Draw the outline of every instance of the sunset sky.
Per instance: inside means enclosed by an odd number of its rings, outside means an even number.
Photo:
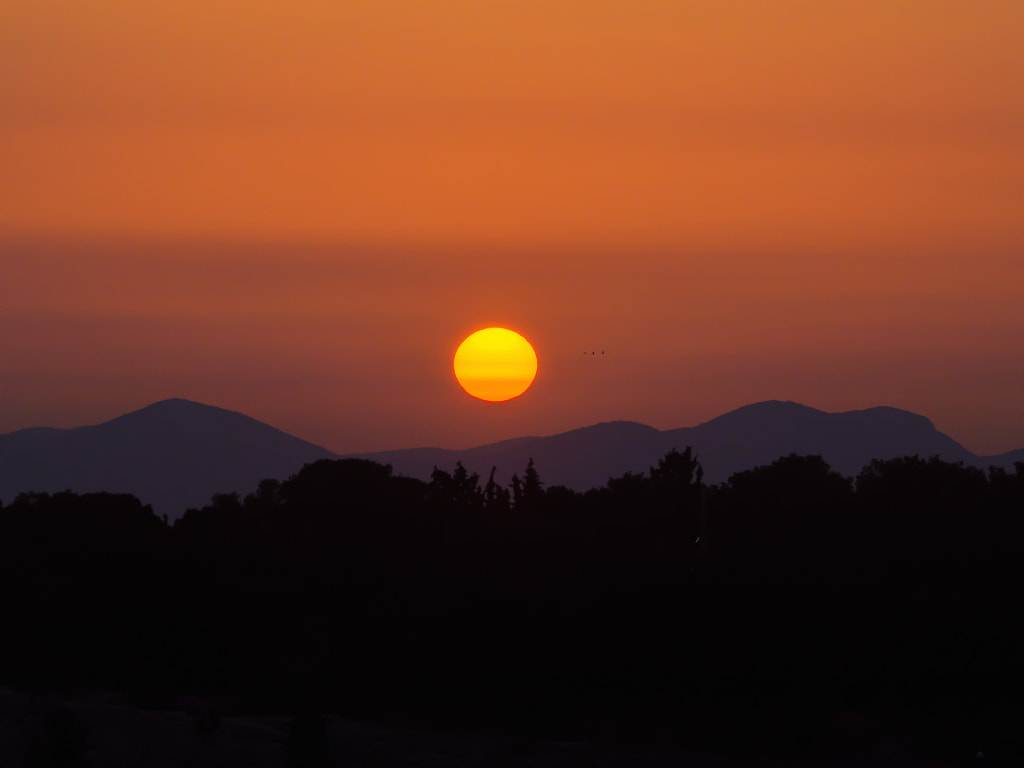
[[[480,0],[120,1],[6,0],[0,6],[0,430],[96,423],[167,397],[182,397],[241,411],[338,452],[434,445],[457,448],[525,434],[550,434],[601,421],[630,418],[661,428],[688,427],[750,402],[783,398],[833,412],[887,404],[921,413],[972,451],[986,455],[1024,446],[1024,3],[1019,0],[694,1],[678,0]],[[510,327],[531,339],[539,359],[537,380],[523,397],[496,405],[469,398],[452,376],[451,357],[464,337],[489,324]]]

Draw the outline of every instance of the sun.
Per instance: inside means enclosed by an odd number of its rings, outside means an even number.
[[[537,357],[532,345],[521,335],[505,328],[491,327],[474,332],[462,342],[455,353],[453,365],[455,375],[459,383],[468,394],[485,401],[496,402],[505,401],[519,396],[529,388],[535,378],[537,370]]]

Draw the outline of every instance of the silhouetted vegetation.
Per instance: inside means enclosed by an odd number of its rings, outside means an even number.
[[[129,495],[23,494],[0,508],[0,580],[7,628],[0,635],[0,682],[33,689],[104,687],[134,692],[140,701],[158,703],[178,693],[222,693],[246,709],[296,714],[288,742],[290,764],[324,764],[323,712],[404,714],[466,724],[496,724],[561,735],[657,737],[700,748],[824,754],[850,739],[836,714],[880,713],[914,732],[920,753],[1024,755],[1017,725],[1024,674],[1024,649],[1017,639],[1017,597],[1024,585],[1024,465],[985,473],[964,465],[914,457],[871,463],[854,480],[835,473],[820,457],[792,455],[705,488],[699,463],[690,450],[670,452],[646,473],[626,474],[584,494],[545,484],[531,461],[507,488],[458,466],[450,473],[436,468],[429,483],[393,475],[390,467],[363,460],[317,461],[286,481],[265,480],[248,496],[221,494],[169,525]]]

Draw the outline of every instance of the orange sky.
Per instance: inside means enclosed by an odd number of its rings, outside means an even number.
[[[163,397],[182,396],[240,410],[339,451],[437,444],[458,447],[529,432],[543,434],[617,417],[665,428],[690,425],[751,401],[780,397],[832,411],[888,404],[923,413],[973,451],[991,453],[1024,446],[1024,97],[1024,4],[1017,0],[805,2],[641,0],[605,2],[307,0],[299,3],[6,0],[0,17],[0,432],[38,424],[65,426],[102,420]],[[450,356],[465,334],[489,324],[507,324],[534,340],[540,360],[539,380],[523,398],[498,407],[470,401],[450,376]],[[581,354],[592,346],[609,350],[599,368]]]

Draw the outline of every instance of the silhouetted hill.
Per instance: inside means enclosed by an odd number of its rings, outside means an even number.
[[[458,460],[486,480],[492,466],[499,468],[495,479],[506,485],[514,472],[521,474],[531,456],[545,486],[564,485],[580,491],[605,485],[609,478],[646,471],[671,449],[692,446],[703,464],[707,482],[722,482],[733,473],[769,463],[790,453],[821,455],[836,470],[851,477],[872,460],[918,454],[987,467],[993,465],[1012,468],[1014,461],[1024,461],[1024,450],[979,458],[939,431],[927,418],[887,406],[833,414],[791,402],[769,401],[743,407],[697,426],[663,431],[639,423],[624,421],[605,422],[550,436],[521,437],[462,450],[424,448],[357,454],[361,457],[392,465],[395,473],[427,480],[434,466],[451,471]],[[179,517],[187,508],[205,505],[213,493],[249,492],[264,478],[284,479],[315,459],[335,457],[330,451],[287,434],[242,414],[181,399],[169,399],[99,425],[68,429],[32,428],[0,436],[0,500],[8,503],[21,491],[129,492],[168,517]]]
[[[854,476],[872,460],[914,455],[925,457],[936,455],[947,461],[977,462],[977,457],[948,436],[936,430],[932,422],[923,416],[891,407],[881,407],[838,413],[829,413],[791,402],[768,401],[743,407],[698,426],[664,432],[673,444],[692,444],[700,454],[707,478],[712,482],[723,480],[735,472],[770,463],[781,456],[790,454],[823,456],[833,469],[847,476]]]
[[[67,429],[31,428],[0,436],[0,498],[7,504],[20,492],[93,491],[126,492],[153,506],[155,513],[179,517],[187,508],[204,506],[214,493],[252,491],[263,478],[287,478],[308,462],[335,456],[330,451],[294,437],[243,414],[182,399],[168,399],[98,425]]]
[[[430,448],[358,454],[362,458],[391,464],[397,473],[428,480],[433,465],[450,471],[457,461],[486,478],[492,466],[498,466],[497,479],[506,483],[513,472],[521,473],[531,456],[546,486],[562,484],[579,491],[604,485],[609,478],[647,470],[670,449],[692,446],[704,466],[706,481],[714,483],[727,479],[731,474],[771,462],[790,453],[822,456],[834,469],[852,477],[873,460],[915,455],[988,466],[986,462],[937,429],[927,418],[895,408],[885,407],[831,414],[792,402],[769,401],[743,407],[697,426],[663,431],[633,422],[619,421],[603,423],[547,437],[520,438],[463,450]]]

